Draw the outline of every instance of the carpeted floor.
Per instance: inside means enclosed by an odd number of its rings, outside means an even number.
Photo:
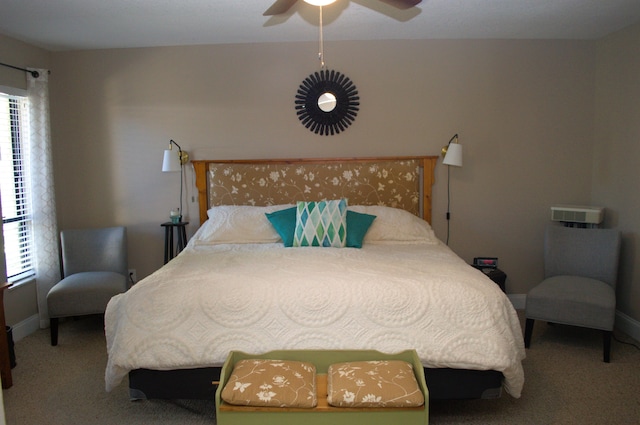
[[[602,363],[601,334],[596,331],[537,323],[531,346],[524,362],[526,381],[522,397],[515,399],[505,394],[501,399],[441,402],[430,404],[430,424],[534,424],[539,425],[564,424],[640,424],[640,350],[633,346],[614,341],[612,349],[612,363]],[[213,401],[130,401],[125,383],[109,394],[104,389],[104,369],[107,360],[101,317],[90,317],[61,323],[59,347],[50,347],[48,330],[41,330],[16,343],[17,366],[13,370],[13,387],[4,391],[6,423],[12,425],[49,424],[112,424],[117,425],[140,424],[215,424],[215,410]],[[618,334],[619,339],[628,339]]]

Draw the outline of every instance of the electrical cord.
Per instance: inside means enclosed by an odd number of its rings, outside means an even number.
[[[619,338],[616,334],[617,333],[613,332],[613,339],[618,342],[622,344],[628,345],[632,346],[638,350],[640,350],[640,346],[635,343],[636,342],[630,342],[635,340],[632,339],[631,341],[624,341]]]
[[[447,210],[446,214],[447,226],[447,230],[446,245],[450,244],[449,243],[450,231],[450,205],[451,201],[450,186],[450,166],[447,166]]]

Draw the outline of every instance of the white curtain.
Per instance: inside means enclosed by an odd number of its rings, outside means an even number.
[[[33,217],[34,251],[37,293],[40,327],[45,328],[49,326],[49,319],[46,298],[49,289],[59,281],[60,275],[57,221],[55,203],[50,132],[49,109],[48,70],[38,69],[30,69],[27,73],[28,84],[27,91],[29,102],[30,128],[29,147],[28,151],[30,168]],[[36,71],[39,75],[35,78],[31,71]]]

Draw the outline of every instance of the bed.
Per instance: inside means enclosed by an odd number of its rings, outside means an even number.
[[[108,359],[105,375],[107,391],[117,388],[128,376],[130,398],[212,399],[222,364],[231,350],[257,354],[282,349],[372,349],[391,353],[415,348],[424,366],[431,399],[496,398],[504,391],[519,398],[525,380],[521,362],[525,355],[519,319],[507,297],[488,277],[467,264],[436,237],[430,227],[432,187],[437,156],[415,157],[211,161],[193,161],[199,200],[201,226],[178,257],[109,302],[105,316]],[[325,223],[323,236],[315,240],[307,232],[312,214],[331,215],[330,224]]]

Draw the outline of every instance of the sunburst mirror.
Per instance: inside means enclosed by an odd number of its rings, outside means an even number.
[[[323,69],[308,76],[301,84],[295,97],[295,107],[297,115],[303,125],[311,131],[320,135],[334,135],[346,130],[352,124],[359,110],[359,98],[357,88],[350,79],[338,71]]]

